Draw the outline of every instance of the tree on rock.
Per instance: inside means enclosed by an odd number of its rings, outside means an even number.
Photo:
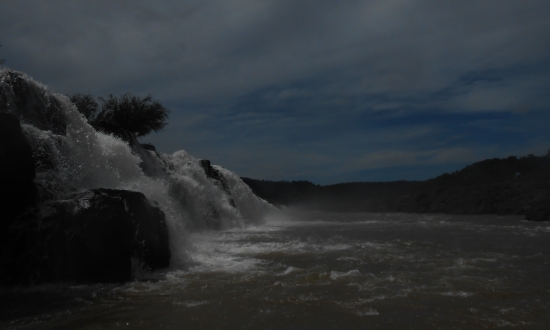
[[[160,102],[153,100],[150,95],[143,98],[131,95],[127,93],[120,97],[116,97],[110,94],[107,99],[99,98],[103,103],[102,110],[97,117],[96,121],[105,121],[118,126],[129,131],[138,137],[145,136],[153,131],[157,132],[163,129],[167,124],[166,120],[168,117],[169,110],[164,107]]]
[[[110,94],[106,99],[100,97],[101,109],[91,94],[75,94],[70,97],[71,101],[76,105],[78,111],[82,113],[93,127],[109,133],[116,133],[115,131],[122,129],[131,133],[137,137],[141,137],[153,132],[157,132],[163,129],[167,124],[167,120],[169,112],[159,101],[153,100],[152,96],[148,95],[142,98],[127,93],[119,97]]]

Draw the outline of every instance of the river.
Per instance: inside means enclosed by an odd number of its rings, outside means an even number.
[[[188,267],[155,274],[136,274],[141,279],[122,285],[90,285],[86,286],[54,285],[4,290],[0,294],[0,328],[11,329],[365,329],[549,329],[550,322],[550,224],[522,221],[520,216],[472,216],[405,214],[327,213],[293,210],[272,215],[261,225],[236,229],[191,234],[188,254],[191,260]]]

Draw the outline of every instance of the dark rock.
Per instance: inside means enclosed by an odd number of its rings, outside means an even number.
[[[151,177],[160,178],[165,178],[167,175],[165,169],[167,166],[166,162],[161,158],[159,153],[157,153],[155,147],[149,144],[140,144],[134,134],[129,133],[132,141],[130,145],[134,153],[140,157],[142,161],[139,165],[145,174]]]
[[[221,188],[229,195],[231,194],[230,191],[229,187],[223,176],[220,173],[220,172],[211,166],[211,162],[208,160],[200,160],[200,165],[203,169],[207,177],[211,178],[211,179],[215,180],[216,184]]]
[[[63,106],[63,101],[60,97],[49,92],[43,87],[24,74],[19,72],[9,70],[5,70],[0,78],[0,113],[9,113],[15,115],[20,121],[34,126],[43,130],[48,130],[55,134],[62,135],[66,135],[66,121]]]
[[[34,206],[38,200],[38,191],[34,182],[35,174],[35,169],[32,148],[23,135],[21,126],[18,119],[13,115],[0,112],[0,209],[2,213],[0,224],[0,237],[5,232],[5,228],[10,225],[14,218],[21,213],[27,208]]]
[[[94,189],[89,191],[71,194],[64,199],[44,204],[39,212],[31,212],[20,217],[9,229],[10,239],[0,259],[1,283],[6,284],[26,284],[61,281],[83,283],[112,282],[120,282],[132,280],[132,259],[137,260],[145,269],[152,270],[168,267],[171,255],[168,243],[168,234],[164,214],[155,202],[149,202],[142,193],[122,190]]]
[[[544,209],[535,208],[527,211],[526,214],[525,218],[526,220],[537,221],[546,221],[550,220],[548,211]]]
[[[528,209],[526,213],[525,219],[535,221],[546,221],[550,220],[550,198],[545,199],[540,199],[532,204]]]
[[[156,201],[150,201],[140,192],[127,191],[123,190],[97,189],[93,192],[99,193],[107,198],[117,198],[123,201],[125,214],[132,220],[133,230],[135,234],[133,242],[133,255],[141,261],[147,269],[152,270],[168,267],[170,262],[171,253],[169,249],[168,231],[165,220],[165,215]]]
[[[142,143],[141,146],[141,147],[146,150],[155,152],[156,154],[156,149],[154,145],[146,143]]]

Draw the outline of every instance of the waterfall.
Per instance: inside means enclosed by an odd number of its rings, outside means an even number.
[[[142,192],[146,197],[159,203],[166,216],[172,254],[171,267],[183,267],[190,260],[186,252],[190,247],[187,238],[190,232],[208,229],[222,229],[259,222],[272,206],[254,195],[248,186],[235,174],[218,166],[212,167],[221,176],[219,181],[208,177],[200,161],[182,150],[170,155],[142,149],[135,150],[127,143],[117,137],[96,131],[70,101],[67,96],[49,92],[46,86],[36,82],[25,74],[0,68],[0,111],[12,113],[20,118],[25,136],[32,146],[37,169],[36,182],[43,200],[59,199],[67,193],[96,188],[122,189]]]

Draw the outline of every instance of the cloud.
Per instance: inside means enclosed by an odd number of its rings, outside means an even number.
[[[164,133],[148,137],[168,152],[182,148],[251,176],[264,170],[266,178],[289,173],[336,181],[336,171],[348,171],[400,164],[431,164],[471,159],[490,151],[489,144],[504,154],[534,145],[541,146],[550,139],[544,129],[532,130],[533,122],[544,122],[550,103],[550,33],[550,4],[542,1],[499,1],[371,0],[367,1],[293,0],[144,1],[41,1],[19,0],[2,7],[0,14],[0,54],[8,66],[25,72],[61,93],[81,92],[102,95],[129,92],[140,94],[150,93],[172,109],[170,124]],[[514,126],[517,132],[514,142],[507,139],[503,129],[493,126],[489,129],[476,123],[498,123],[506,127]],[[532,119],[516,119],[527,112]]]
[[[474,69],[502,67],[545,59],[543,54],[550,41],[545,32],[550,26],[546,18],[550,6],[540,2],[531,1],[506,3],[463,1],[458,4],[442,4],[432,1],[352,1],[344,4],[332,1],[185,1],[164,1],[159,5],[144,1],[123,2],[103,1],[44,2],[39,3],[22,0],[12,4],[3,10],[1,27],[5,34],[5,44],[14,55],[26,54],[25,65],[31,64],[43,76],[39,79],[52,81],[55,89],[90,88],[96,90],[151,87],[165,99],[194,99],[204,102],[213,97],[237,97],[260,88],[322,77],[330,83],[348,80],[350,84],[339,84],[343,90],[369,94],[429,90],[448,84],[465,72]],[[22,62],[15,57],[9,60],[18,66]]]

